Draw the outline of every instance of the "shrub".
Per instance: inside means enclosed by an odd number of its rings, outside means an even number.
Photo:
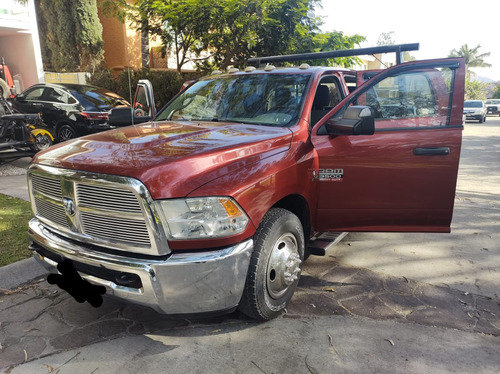
[[[193,73],[184,73],[180,74],[176,71],[164,70],[150,70],[146,69],[136,70],[124,70],[114,79],[112,73],[107,69],[102,69],[94,73],[90,78],[89,83],[96,86],[106,88],[118,94],[127,100],[132,101],[135,90],[138,80],[143,79],[147,79],[152,83],[155,96],[155,104],[158,110],[168,103],[179,91],[182,85],[185,81],[199,78],[199,74]]]

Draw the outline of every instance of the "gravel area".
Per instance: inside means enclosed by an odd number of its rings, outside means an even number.
[[[25,157],[12,161],[8,162],[0,163],[0,176],[5,176],[24,175],[26,174],[26,170],[32,157]]]
[[[7,164],[3,164],[1,165],[0,166],[0,176],[1,176],[21,175],[26,174],[26,169],[18,167],[13,165]]]

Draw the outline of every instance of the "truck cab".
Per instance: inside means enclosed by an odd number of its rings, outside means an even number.
[[[50,269],[62,271],[70,263],[83,281],[105,288],[106,293],[170,314],[225,312],[238,308],[252,318],[266,320],[278,316],[287,305],[299,281],[303,262],[309,254],[324,254],[314,241],[321,232],[364,231],[450,232],[463,127],[464,63],[463,58],[404,62],[379,72],[363,72],[333,67],[312,67],[306,64],[280,68],[260,58],[257,65],[205,77],[186,87],[149,121],[73,140],[36,155],[27,176],[34,215],[29,226],[33,255]],[[129,108],[128,117],[138,117]]]

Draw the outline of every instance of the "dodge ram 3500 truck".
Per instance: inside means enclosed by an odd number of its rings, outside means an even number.
[[[277,68],[269,63],[372,53],[405,51],[408,45],[335,52],[262,58],[248,62],[259,65],[203,77],[185,88],[151,119],[148,109],[135,107],[135,122],[146,122],[68,141],[36,155],[28,171],[28,181],[34,217],[29,223],[30,247],[37,259],[67,279],[67,287],[75,278],[67,269],[73,267],[81,280],[107,294],[169,314],[187,314],[231,311],[237,308],[250,317],[265,320],[278,316],[288,303],[298,283],[304,258],[309,254],[323,254],[316,233],[349,231],[410,232],[450,232],[463,127],[464,79],[464,60],[459,58],[404,62],[380,71],[358,71],[342,68],[301,66]],[[79,284],[68,291],[76,292],[84,284]],[[144,95],[143,106],[151,104]]]

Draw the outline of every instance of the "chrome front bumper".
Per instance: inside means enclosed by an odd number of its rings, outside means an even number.
[[[172,254],[168,258],[157,260],[132,258],[96,251],[69,241],[47,229],[38,219],[34,218],[29,222],[29,234],[33,242],[44,250],[34,252],[34,257],[52,272],[56,272],[57,262],[48,257],[60,257],[71,260],[77,263],[112,272],[133,274],[139,277],[142,284],[139,288],[127,287],[106,279],[80,272],[81,277],[93,284],[106,286],[106,293],[130,302],[150,307],[159,312],[169,314],[185,314],[214,312],[232,309],[237,306],[242,295],[253,247],[252,239],[216,251]]]

